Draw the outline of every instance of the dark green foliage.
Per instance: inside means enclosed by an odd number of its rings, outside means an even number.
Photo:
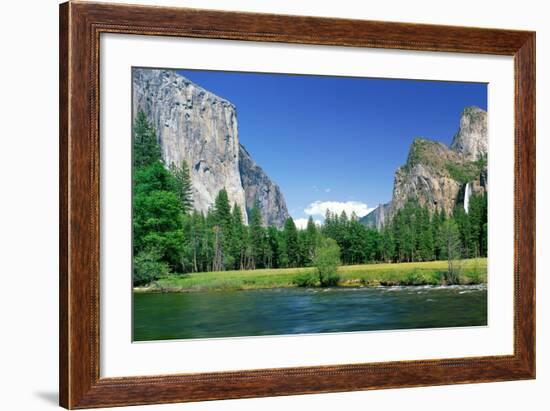
[[[133,247],[135,256],[145,250],[155,249],[160,261],[167,263],[173,268],[178,268],[181,262],[180,251],[182,244],[182,225],[181,210],[178,198],[174,190],[174,182],[170,174],[159,161],[153,163],[136,170],[133,181]]]
[[[233,239],[233,217],[226,189],[221,189],[216,198],[212,214],[212,230],[214,234],[214,246],[215,264],[214,271],[219,271],[233,268],[235,263],[234,254],[235,245]]]
[[[446,219],[445,213],[441,210],[435,212],[432,217],[431,223],[432,229],[432,234],[434,245],[434,249],[435,259],[438,260],[442,259],[442,250],[441,252],[442,246],[440,240],[440,230],[442,225]]]
[[[396,247],[395,239],[393,230],[391,226],[387,225],[388,226],[383,227],[380,233],[379,254],[381,261],[386,262],[390,262],[394,259]]]
[[[173,192],[177,198],[175,181],[171,175],[160,161],[155,162],[140,168],[135,169],[133,180],[133,196],[143,195],[147,195],[155,191],[166,191]]]
[[[165,262],[161,261],[161,254],[155,249],[151,249],[142,251],[134,257],[134,269],[133,284],[136,286],[144,285],[152,282],[170,274],[170,270],[168,264]]]
[[[260,209],[258,204],[256,203],[251,210],[249,220],[249,241],[250,267],[251,269],[264,267],[264,262],[266,242],[265,229],[263,225]]]
[[[178,166],[171,164],[170,166],[170,170],[174,179],[175,190],[180,200],[182,212],[186,214],[191,212],[193,207],[192,190],[192,185],[188,166],[185,160]]]
[[[146,166],[156,162],[161,161],[161,151],[157,139],[156,132],[143,111],[139,111],[134,122],[133,129],[133,143],[132,147],[133,161],[133,165],[134,169]]]
[[[282,266],[281,259],[281,232],[277,228],[273,226],[269,226],[267,229],[266,238],[266,248],[268,255],[266,268],[279,268]]]
[[[429,261],[434,259],[435,255],[435,249],[433,231],[428,210],[427,208],[420,208],[416,215],[417,245],[418,250],[417,254],[417,258],[422,261]]]
[[[468,215],[470,220],[471,234],[471,243],[470,248],[474,257],[487,255],[487,194],[475,195],[470,198],[469,211]]]
[[[232,234],[230,247],[230,251],[232,256],[234,269],[243,269],[246,247],[245,227],[243,221],[243,216],[241,208],[236,203],[233,207],[231,218],[232,222]]]
[[[179,262],[178,251],[180,247],[182,232],[181,216],[178,199],[174,193],[165,191],[154,191],[147,195],[142,194],[134,196],[133,233],[134,231],[134,252],[138,253],[144,249],[155,248],[158,250],[163,260],[169,262],[172,266],[176,266]]]
[[[421,208],[414,201],[408,201],[403,208],[397,212],[392,222],[393,235],[395,240],[396,249],[395,253],[397,261],[404,262],[419,261],[418,244],[418,240],[420,236],[422,228],[418,221],[422,212]]]
[[[285,260],[288,267],[297,267],[299,262],[299,256],[300,256],[297,230],[293,220],[290,216],[285,222],[283,230],[284,248]]]

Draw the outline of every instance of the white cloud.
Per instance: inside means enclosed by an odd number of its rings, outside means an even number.
[[[334,213],[340,214],[344,210],[349,217],[354,212],[358,217],[362,217],[371,212],[375,208],[369,208],[366,203],[355,201],[340,202],[336,201],[317,201],[310,204],[304,211],[308,215],[316,216],[315,215],[324,217],[326,213],[327,209]]]
[[[304,218],[297,218],[299,219],[294,219],[294,222],[297,228],[300,229],[304,229],[307,227],[308,219]],[[314,222],[317,226],[321,226],[321,221],[319,220],[314,220]]]

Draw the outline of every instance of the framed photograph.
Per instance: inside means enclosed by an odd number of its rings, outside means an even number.
[[[70,409],[527,379],[535,378],[535,32],[198,10],[194,9],[70,2],[60,5],[60,405]]]

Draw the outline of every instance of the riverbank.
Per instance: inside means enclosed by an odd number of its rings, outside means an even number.
[[[315,273],[315,267],[306,268],[265,269],[198,273],[175,275],[159,280],[147,286],[134,288],[134,292],[181,292],[283,288],[297,287],[298,279],[302,276]],[[444,274],[447,270],[447,261],[434,261],[428,262],[352,265],[339,267],[338,272],[340,279],[338,285],[343,287],[356,286],[364,286],[368,287],[406,285],[415,286],[444,284]],[[487,282],[487,258],[482,258],[465,260],[461,261],[461,274],[459,278],[459,284],[482,284]]]

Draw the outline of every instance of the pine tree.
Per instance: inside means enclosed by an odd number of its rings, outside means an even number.
[[[182,160],[181,164],[177,167],[173,162],[170,166],[170,170],[174,178],[175,182],[175,187],[176,193],[179,197],[183,213],[186,214],[191,212],[193,207],[192,190],[192,184],[191,179],[189,173],[189,169],[186,161]]]
[[[487,197],[485,193],[481,195],[473,195],[470,199],[470,204],[468,216],[470,221],[471,239],[471,248],[473,251],[472,256],[474,257],[487,255],[485,250],[484,252],[484,242],[486,245],[486,238],[484,232],[484,226],[487,222]]]
[[[250,234],[251,264],[251,268],[257,268],[262,265],[264,258],[264,246],[265,238],[260,209],[258,203],[256,202],[250,212],[249,230]]]
[[[409,200],[403,208],[398,211],[394,219],[395,235],[398,253],[398,257],[399,261],[404,261],[409,262],[413,261],[416,247],[415,246],[415,233],[414,210],[413,204]]]
[[[144,167],[161,160],[161,151],[157,139],[156,133],[153,127],[147,118],[146,114],[140,110],[137,114],[133,127],[133,167],[136,168]]]
[[[380,248],[380,244],[382,240],[381,235],[377,230],[371,229],[364,229],[365,235],[365,242],[364,261],[361,261],[365,263],[376,261],[378,261],[381,259]]]
[[[271,262],[270,267],[277,268],[281,267],[281,261],[280,238],[280,231],[274,226],[269,226],[267,229],[267,247],[270,251],[271,257]]]
[[[134,256],[145,250],[156,250],[162,261],[167,262],[173,268],[178,266],[181,262],[182,230],[181,210],[176,196],[172,191],[161,190],[147,191],[138,179],[134,181],[135,193],[133,197],[133,216],[132,214]]]
[[[233,257],[233,265],[235,269],[243,269],[244,265],[245,250],[245,246],[244,242],[245,238],[244,233],[246,229],[243,223],[243,216],[241,208],[236,204],[234,204],[232,212],[232,228],[233,232],[232,234],[231,253]]]
[[[434,246],[434,242],[433,231],[430,219],[429,211],[426,207],[422,207],[418,214],[418,225],[419,229],[418,238],[418,256],[421,261],[429,261],[433,259],[435,253]]]
[[[364,262],[369,259],[373,252],[374,243],[369,241],[367,230],[362,224],[357,221],[357,219],[352,217],[348,224],[348,228],[345,232],[345,236],[341,244],[347,248],[342,253],[342,259],[348,264],[359,264]]]
[[[307,230],[297,230],[298,245],[297,250],[297,260],[296,267],[304,267],[309,264],[308,251],[308,245]]]
[[[204,235],[202,239],[202,247],[203,253],[202,257],[204,264],[204,271],[211,271],[213,266],[213,260],[215,244],[215,233],[214,228],[217,223],[214,215],[214,211],[211,206],[207,212],[205,219],[205,231]]]
[[[214,250],[212,267],[212,271],[220,271],[224,270],[224,259],[222,242],[221,235],[221,231],[220,226],[217,225],[213,227],[214,239]]]
[[[394,261],[395,257],[395,242],[392,227],[388,224],[382,228],[381,234],[381,238],[379,248],[379,254],[381,255],[381,259],[385,262],[389,262]]]
[[[296,267],[298,263],[299,252],[298,247],[299,247],[298,240],[297,230],[294,222],[291,216],[285,220],[283,231],[283,235],[285,246],[285,251],[289,267]]]
[[[472,253],[471,246],[472,248],[472,238],[470,222],[469,215],[467,214],[462,206],[457,206],[454,211],[453,216],[454,221],[456,222],[460,233],[462,256],[465,258],[469,258]]]
[[[214,227],[218,227],[218,229],[214,231],[215,237],[219,243],[220,250],[219,251],[222,256],[221,270],[232,267],[234,263],[232,252],[233,219],[231,212],[231,208],[226,190],[222,188],[215,199],[213,213]]]
[[[306,248],[306,265],[312,264],[315,253],[315,249],[318,241],[318,231],[314,221],[310,215],[306,228],[306,242],[305,246]]]
[[[436,225],[437,227],[437,232],[435,236],[434,241],[437,252],[437,260],[445,259],[444,246],[442,236],[442,227],[446,220],[447,222],[447,215],[444,209],[440,209]]]

